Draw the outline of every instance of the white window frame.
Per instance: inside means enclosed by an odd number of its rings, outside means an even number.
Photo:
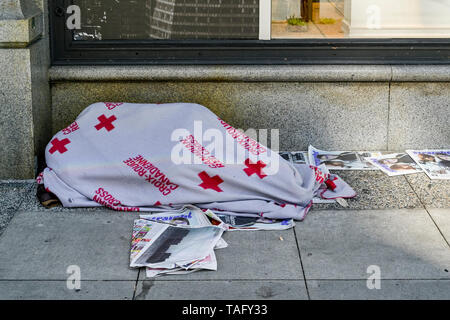
[[[271,40],[271,4],[272,0],[260,0],[259,9],[259,40]]]

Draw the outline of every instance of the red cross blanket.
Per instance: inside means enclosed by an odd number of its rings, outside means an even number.
[[[57,133],[51,140],[46,149],[46,161],[48,166],[38,178],[38,183],[44,183],[46,189],[55,194],[65,207],[82,207],[103,206],[122,211],[146,211],[175,210],[189,204],[225,213],[275,218],[286,218],[303,219],[311,206],[313,196],[320,195],[327,198],[352,197],[356,194],[344,181],[328,173],[324,167],[314,167],[306,165],[293,166],[271,150],[234,128],[201,105],[184,103],[164,104],[96,103],[86,108],[70,126]]]

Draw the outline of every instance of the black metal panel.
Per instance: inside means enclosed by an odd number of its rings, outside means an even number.
[[[49,5],[51,26],[51,43],[52,61],[54,65],[69,65],[78,64],[82,65],[129,64],[279,64],[450,64],[450,39],[335,39],[272,40],[268,41],[252,40],[156,40],[138,41],[132,40],[106,41],[72,41],[72,32],[65,27],[65,14],[60,15],[59,7],[65,8],[72,2],[69,0],[52,0]]]

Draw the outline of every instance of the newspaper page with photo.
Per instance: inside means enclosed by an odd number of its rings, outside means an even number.
[[[323,164],[329,169],[334,170],[379,170],[365,159],[371,157],[377,157],[382,155],[382,152],[364,151],[326,151],[318,149],[310,145],[308,149],[308,156],[310,164],[316,166]]]
[[[237,216],[221,214],[215,214],[219,221],[225,223],[228,227],[228,231],[245,230],[286,230],[291,228],[295,226],[294,219],[276,220],[264,218],[253,217]]]
[[[186,206],[178,212],[172,212],[174,211],[167,212],[163,212],[151,214],[141,214],[139,218],[154,221],[164,223],[168,223],[176,225],[197,226],[204,226],[211,225],[208,218],[201,209],[194,206]]]
[[[205,213],[210,219],[213,225],[224,225],[227,231],[246,230],[286,230],[291,228],[295,226],[295,222],[294,219],[288,219],[278,220],[266,218],[250,216],[241,216],[231,215],[224,213],[219,212],[215,213],[210,210],[206,210]]]
[[[450,149],[433,149],[431,150],[428,149],[424,150],[406,150],[411,157],[423,170],[427,174],[430,179],[450,179]]]
[[[306,151],[281,151],[283,152],[279,152],[280,156],[292,164],[309,164],[308,159],[308,152]]]
[[[208,226],[212,225],[212,224],[206,213],[211,211],[209,210],[203,210],[195,206],[191,205],[187,205],[182,208],[179,212],[162,212],[151,214],[141,214],[139,218],[154,221],[162,223],[167,223],[177,225],[192,226],[196,227],[201,226]],[[229,245],[221,238],[214,249],[219,249],[227,247]],[[226,225],[218,225],[222,227],[226,229]],[[214,214],[211,212],[213,216]]]
[[[134,220],[132,239],[131,243],[130,262],[134,260],[148,242],[150,242],[152,238],[162,232],[165,225],[161,224],[151,223],[147,220],[142,219]]]
[[[205,226],[212,225],[209,219],[206,215],[203,210],[191,205],[187,205],[179,212],[167,212],[151,214],[146,214],[140,215],[140,218],[152,221],[177,225],[194,226]],[[188,263],[180,267],[172,268],[168,269],[164,268],[156,268],[146,267],[146,276],[149,278],[159,276],[165,274],[184,274],[193,272],[204,269],[205,270],[217,270],[217,260],[214,251],[210,251],[212,252],[205,258],[201,260],[196,260]],[[215,249],[219,249],[227,247],[228,245],[221,237],[214,248]]]
[[[215,226],[193,227],[176,226],[169,224],[164,224],[148,220],[140,219],[145,221],[146,227],[151,229],[144,235],[143,247],[131,258],[130,267],[144,267],[146,266],[154,268],[174,268],[179,267],[197,260],[202,260],[209,255],[224,232],[223,228]]]
[[[374,166],[378,168],[385,173],[390,176],[402,175],[415,173],[423,171],[421,169],[407,153],[391,153],[393,154],[388,154],[377,157],[373,157],[367,158]]]

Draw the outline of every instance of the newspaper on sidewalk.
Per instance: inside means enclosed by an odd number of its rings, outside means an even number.
[[[211,212],[206,213],[214,220],[218,223],[226,223],[228,231],[245,230],[286,230],[294,227],[295,223],[293,219],[277,220],[269,219],[265,218],[251,217],[231,215],[221,214],[215,214]]]
[[[308,157],[308,152],[306,151],[281,151],[283,152],[279,152],[280,156],[292,164],[309,164]]]
[[[203,269],[212,270],[217,270],[217,261],[213,249],[226,248],[227,244],[221,237],[225,229],[225,225],[213,226],[200,209],[193,207],[187,207],[181,212],[160,213],[152,215],[142,215],[141,219],[135,220],[134,224],[130,260],[130,267],[146,267],[146,277],[154,277],[164,274],[175,274],[188,273]]]
[[[415,173],[423,171],[421,169],[407,153],[391,153],[393,154],[388,154],[377,157],[373,157],[367,158],[368,161],[385,173],[390,176],[402,175]]]
[[[194,206],[189,205],[176,212],[163,212],[152,214],[141,214],[139,220],[135,220],[134,224],[130,262],[130,267],[146,267],[146,276],[150,278],[168,274],[184,274],[202,270],[217,270],[217,261],[214,249],[220,249],[229,246],[221,237],[210,232],[211,227],[232,231],[239,230],[284,230],[294,227],[295,223],[293,219],[275,220],[265,218],[237,216],[219,213],[217,214],[210,210],[200,209]],[[204,246],[209,243],[214,243],[212,247]],[[187,251],[181,254],[182,249]]]
[[[177,225],[181,225],[197,227],[202,226],[209,226],[213,225],[208,217],[214,217],[214,213],[209,210],[203,210],[195,206],[191,205],[185,205],[180,211],[162,212],[151,214],[141,214],[139,218],[153,221]],[[229,245],[221,237],[214,249],[219,249],[227,247]],[[224,224],[214,224],[226,229],[228,227]]]
[[[156,277],[165,274],[186,274],[194,272],[201,270],[208,270],[217,271],[217,259],[213,250],[210,255],[201,260],[194,261],[183,266],[171,269],[159,268],[154,268],[146,267],[146,277],[149,278]]]
[[[382,155],[382,152],[364,151],[326,151],[318,149],[310,145],[308,149],[308,160],[311,165],[318,166],[324,164],[328,169],[339,170],[379,170],[369,162],[366,158],[373,157],[377,157]]]
[[[450,179],[450,150],[440,149],[434,149],[432,150],[406,150],[411,157],[423,170],[427,174],[430,179]]]
[[[222,235],[224,229],[216,226],[194,227],[185,227],[159,223],[143,219],[134,221],[137,233],[134,237],[134,244],[132,247],[130,259],[130,267],[144,267],[168,269],[181,268],[186,270],[196,263],[210,256],[216,244]]]
[[[202,226],[215,225],[222,226],[226,231],[239,230],[285,230],[294,227],[295,223],[293,219],[286,219],[280,220],[251,216],[231,215],[217,211],[216,213],[208,209],[201,209],[191,205],[189,205],[184,207],[183,211],[176,213],[171,212],[151,214],[150,215],[146,214],[140,215],[140,218],[156,221],[196,226]],[[227,245],[225,241],[221,239],[215,249],[226,247]]]

